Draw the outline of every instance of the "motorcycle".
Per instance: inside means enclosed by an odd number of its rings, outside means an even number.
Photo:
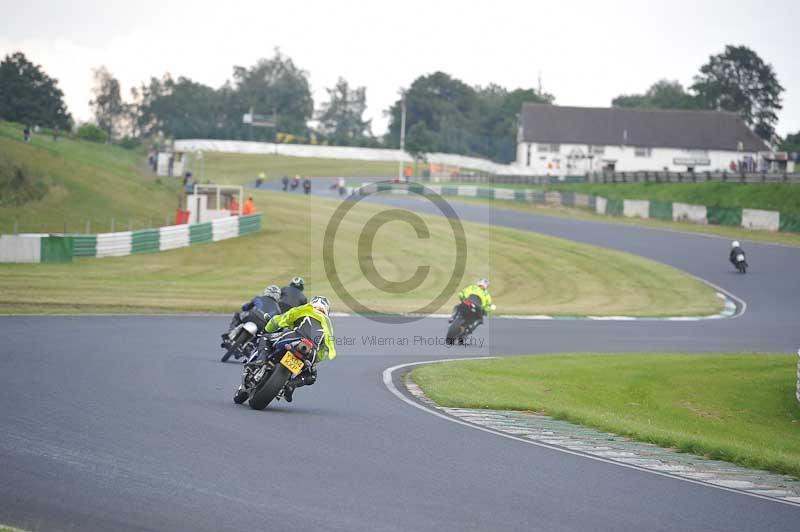
[[[734,259],[734,265],[739,272],[745,275],[748,264],[745,255],[744,251],[740,251],[742,252],[737,253]]]
[[[291,378],[296,377],[307,367],[312,367],[316,357],[317,349],[314,342],[295,331],[286,331],[270,335],[269,342],[273,347],[268,348],[268,337],[261,336],[243,371],[241,384],[234,395],[234,401],[237,405],[248,401],[250,407],[256,410],[263,410],[274,400],[281,400],[285,387]]]
[[[307,179],[303,181],[303,187],[305,194],[310,194],[311,188],[311,181]]]
[[[457,307],[452,321],[447,331],[446,340],[446,345],[452,345],[457,342],[462,343],[483,321],[483,312],[481,299],[476,295],[471,295],[460,303]],[[496,305],[492,305],[493,310]]]
[[[256,341],[264,329],[271,316],[271,315],[255,307],[247,311],[243,311],[234,315],[228,332],[222,334],[222,340],[221,347],[226,350],[221,359],[221,362],[227,362],[232,355],[235,359],[239,359],[244,356],[252,349],[254,341]]]
[[[296,190],[300,184],[300,179],[296,177],[293,179],[292,180],[290,186],[292,191]]]

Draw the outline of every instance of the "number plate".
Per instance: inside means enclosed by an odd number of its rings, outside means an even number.
[[[288,369],[289,369],[292,374],[296,376],[303,370],[304,366],[304,362],[294,356],[291,352],[287,351],[281,359],[280,363]]]

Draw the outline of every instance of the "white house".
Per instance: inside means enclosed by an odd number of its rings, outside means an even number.
[[[746,125],[737,115],[725,112],[620,108],[585,108],[526,103],[522,108],[519,127],[516,165],[524,168],[534,175],[582,175],[588,172],[605,170],[628,171],[707,171],[741,169],[751,171],[764,169],[772,159],[769,149]]]

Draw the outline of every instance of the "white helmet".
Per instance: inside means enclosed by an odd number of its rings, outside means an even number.
[[[326,315],[329,315],[330,310],[331,306],[327,298],[323,296],[313,296],[310,303],[313,308],[314,308]]]
[[[733,241],[731,245],[732,248],[736,248],[741,246],[740,245],[739,241]]]
[[[263,290],[262,296],[271,298],[276,301],[280,300],[281,296],[281,289],[276,285],[269,285]]]
[[[477,281],[476,285],[482,288],[482,289],[487,290],[489,285],[489,280],[486,278],[482,278]]]

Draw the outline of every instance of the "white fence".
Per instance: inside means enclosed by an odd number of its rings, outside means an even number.
[[[268,143],[258,142],[202,139],[175,140],[174,149],[178,152],[192,152],[196,151],[230,153],[277,155],[338,159],[362,160],[367,161],[413,162],[412,157],[405,152],[394,149],[369,148]],[[519,166],[499,164],[485,159],[444,153],[431,153],[426,155],[427,162],[478,170],[495,174],[508,175],[525,175],[531,172]]]

